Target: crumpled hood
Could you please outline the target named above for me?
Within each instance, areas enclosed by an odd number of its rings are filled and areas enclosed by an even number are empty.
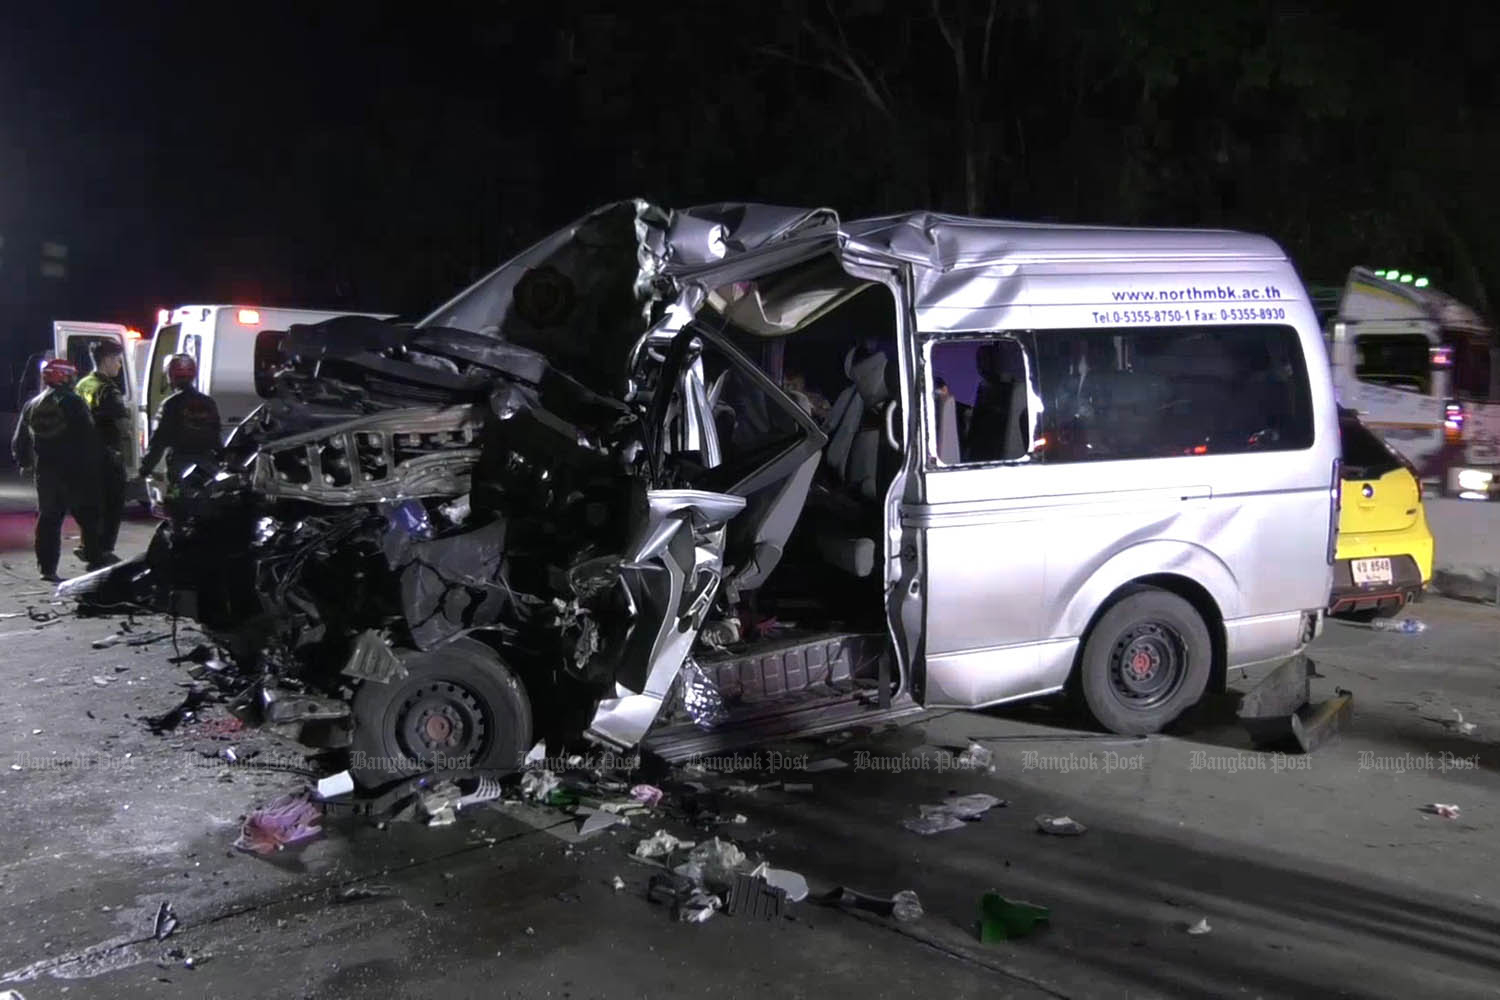
[[[675,299],[685,278],[735,257],[793,237],[837,233],[839,217],[831,210],[734,203],[724,203],[673,211],[633,198],[595,209],[516,256],[422,319],[416,328],[439,326],[499,337],[545,355],[552,365],[603,395],[617,395],[623,386],[628,353],[660,306]]]

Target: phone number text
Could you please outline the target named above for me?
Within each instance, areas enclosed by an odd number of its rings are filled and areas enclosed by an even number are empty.
[[[1223,308],[1148,309],[1100,310],[1092,311],[1093,321],[1097,324],[1123,325],[1129,324],[1196,323],[1274,321],[1285,320],[1286,315],[1284,307]]]

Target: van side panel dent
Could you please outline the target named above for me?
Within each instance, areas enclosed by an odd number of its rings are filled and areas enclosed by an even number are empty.
[[[1173,539],[1156,538],[1142,541],[1122,540],[1121,545],[1100,553],[1096,565],[1075,565],[1072,573],[1055,581],[1049,572],[1047,591],[1058,596],[1057,602],[1047,602],[1047,606],[1060,609],[1050,627],[1050,635],[1055,639],[1083,636],[1090,622],[1101,607],[1115,592],[1136,580],[1162,574],[1180,576],[1197,583],[1206,590],[1225,618],[1237,617],[1242,613],[1243,601],[1238,580],[1226,562],[1204,545]]]

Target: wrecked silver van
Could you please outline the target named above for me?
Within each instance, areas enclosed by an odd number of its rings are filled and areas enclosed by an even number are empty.
[[[1337,520],[1338,421],[1317,323],[1292,264],[1271,240],[1228,232],[1123,230],[1016,224],[922,214],[846,222],[830,211],[728,203],[676,212],[627,201],[591,213],[487,276],[411,328],[355,316],[289,330],[265,404],[233,433],[221,466],[180,485],[173,517],[143,557],[63,586],[86,607],[138,601],[193,616],[231,657],[246,708],[318,745],[347,747],[366,787],[436,766],[510,769],[538,737],[653,749],[671,758],[767,736],[819,732],[934,706],[984,707],[1068,690],[1108,730],[1139,735],[1167,725],[1231,670],[1292,655],[1316,635],[1329,590]]]

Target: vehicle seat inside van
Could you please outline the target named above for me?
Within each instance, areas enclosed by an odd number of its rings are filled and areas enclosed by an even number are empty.
[[[962,455],[965,462],[1011,461],[1023,457],[1028,451],[1025,374],[1019,346],[994,343],[982,346],[977,352],[976,365],[980,377]]]
[[[874,571],[883,514],[875,503],[890,463],[883,461],[883,409],[895,397],[897,372],[885,353],[877,349],[864,354],[858,346],[847,353],[844,367],[851,384],[842,391],[830,412],[826,428],[831,440],[824,454],[825,481],[815,493],[812,529],[820,556],[829,564],[855,577],[869,577]]]

